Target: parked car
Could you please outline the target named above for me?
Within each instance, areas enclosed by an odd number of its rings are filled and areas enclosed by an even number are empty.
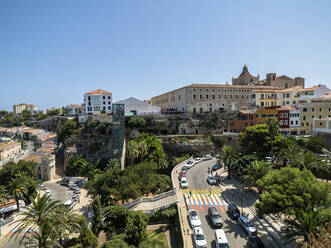
[[[245,216],[240,216],[238,219],[238,221],[241,226],[244,230],[249,236],[256,236],[257,234],[257,230],[253,223],[249,221],[249,219]]]
[[[39,190],[46,190],[46,186],[42,184],[41,183],[38,187]]]
[[[190,160],[186,163],[186,167],[189,169],[192,168],[195,164],[196,163],[192,160]]]
[[[79,188],[75,188],[77,189],[74,189],[74,194],[80,194],[81,193]]]
[[[185,172],[186,173],[188,169],[188,167],[187,166],[183,166],[181,170],[181,172]]]
[[[179,181],[180,181],[182,177],[186,177],[186,173],[182,172],[180,172],[179,175],[178,179],[179,177]]]
[[[215,240],[216,248],[230,248],[226,235],[223,229],[218,229],[216,230],[215,231]]]
[[[203,156],[202,160],[204,160],[204,161],[212,159],[212,156],[210,155],[207,155]]]
[[[182,177],[180,182],[180,186],[183,190],[184,189],[188,188],[188,184],[187,179],[186,177]]]
[[[201,227],[202,223],[201,225],[201,221],[198,214],[196,210],[190,210],[188,214],[189,216],[189,220],[191,228],[197,227]]]
[[[210,174],[209,173],[207,180],[208,184],[213,185],[215,185],[217,182],[216,178],[212,175]]]
[[[196,158],[195,159],[195,163],[200,163],[202,160],[202,158],[198,157]]]
[[[70,179],[64,179],[60,181],[60,185],[67,186],[68,186],[69,180]]]
[[[50,198],[52,193],[51,190],[46,190],[45,195]]]
[[[193,230],[193,234],[194,246],[197,248],[207,248],[208,246],[206,238],[201,227],[195,227]]]
[[[64,207],[69,210],[70,210],[75,206],[76,202],[71,200],[69,200],[64,203]]]
[[[217,163],[213,166],[212,167],[212,171],[215,171],[222,168],[222,164],[221,163]]]
[[[72,190],[74,190],[79,188],[77,184],[76,185],[75,183],[71,185],[70,188]]]
[[[222,227],[223,223],[222,219],[219,213],[215,207],[210,207],[208,210],[208,217],[209,219],[212,223],[214,227]]]
[[[250,236],[248,237],[248,241],[247,243],[248,247],[253,248],[263,248],[265,247],[263,243],[259,237],[255,236]]]
[[[72,201],[77,202],[78,202],[79,198],[79,196],[75,194],[73,195],[72,196]]]
[[[83,179],[80,179],[76,180],[76,182],[77,186],[81,188],[86,182],[88,180]]]
[[[231,203],[228,204],[228,209],[229,213],[233,216],[234,219],[238,219],[240,216],[240,212],[238,208],[235,204]]]

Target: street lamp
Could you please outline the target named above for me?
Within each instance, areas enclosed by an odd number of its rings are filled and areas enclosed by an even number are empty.
[[[241,202],[242,216],[244,214],[243,209],[243,188],[240,189]]]

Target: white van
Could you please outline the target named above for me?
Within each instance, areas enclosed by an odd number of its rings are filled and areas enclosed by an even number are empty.
[[[215,231],[215,238],[216,248],[228,248],[230,247],[228,243],[228,241],[226,237],[225,233],[223,229],[218,229],[216,230]]]
[[[69,200],[64,203],[64,207],[69,210],[70,210],[74,207],[76,203],[74,201],[70,200]]]

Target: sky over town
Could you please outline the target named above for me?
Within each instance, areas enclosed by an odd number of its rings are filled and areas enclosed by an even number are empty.
[[[23,102],[36,104],[40,109],[83,103],[83,93],[99,88],[112,92],[115,101],[131,97],[145,99],[193,83],[224,83],[239,75],[243,65],[247,64],[250,72],[264,79],[266,73],[275,72],[279,75],[300,76],[306,78],[306,87],[321,83],[331,87],[331,14],[331,1],[285,0],[271,1],[259,0],[212,0],[208,1],[194,0],[107,0],[89,1],[85,0],[29,1],[8,0],[0,2],[0,109],[12,110],[12,105]]]

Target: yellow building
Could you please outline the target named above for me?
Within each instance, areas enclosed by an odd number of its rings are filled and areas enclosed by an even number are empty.
[[[305,131],[307,133],[311,133],[313,128],[313,123],[315,119],[322,119],[331,118],[331,97],[329,98],[325,98],[321,97],[321,98],[310,99],[310,100],[304,102],[300,102],[300,120],[301,126]],[[316,124],[315,122],[315,127],[319,127],[319,123],[321,122],[317,122]],[[326,126],[324,127],[322,122],[322,127],[320,128],[325,128]]]
[[[264,108],[262,109],[258,109],[256,110],[257,122],[258,124],[267,123],[265,122],[269,119],[272,119],[276,121],[278,121],[278,110],[275,108]]]

